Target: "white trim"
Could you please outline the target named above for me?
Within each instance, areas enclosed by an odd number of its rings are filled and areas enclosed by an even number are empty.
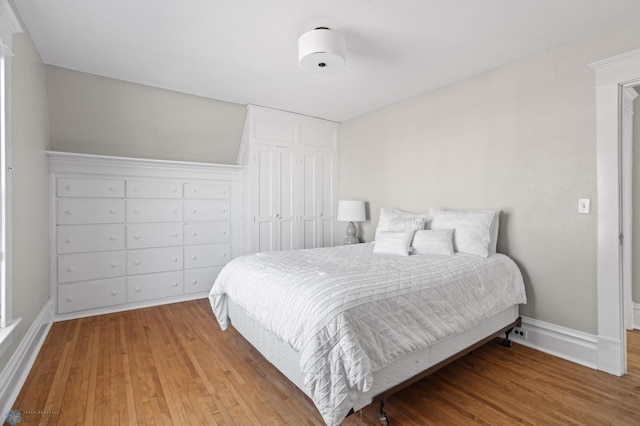
[[[633,315],[634,319],[633,323],[634,329],[636,329],[640,330],[640,304],[638,303],[634,303],[634,310]]]
[[[624,330],[624,303],[621,273],[621,258],[620,235],[622,230],[621,187],[620,157],[622,134],[622,90],[624,86],[640,82],[640,49],[591,64],[596,72],[596,118],[597,188],[598,194],[597,211],[598,217],[597,272],[598,350],[598,369],[617,375],[626,375],[626,334]]]
[[[633,301],[632,297],[633,275],[633,249],[632,244],[633,236],[633,145],[634,99],[638,96],[638,92],[630,87],[624,87],[622,95],[622,111],[621,158],[622,210],[622,272],[624,315],[624,325],[626,330],[633,329]]]
[[[0,412],[3,416],[10,410],[26,380],[53,322],[53,303],[50,299],[44,306],[25,335],[17,349],[0,375]]]
[[[598,368],[598,340],[597,336],[585,333],[526,317],[522,317],[522,324],[521,329],[527,332],[527,339],[514,335],[509,336],[515,342],[552,355],[589,367],[594,369]]]
[[[11,53],[13,33],[23,32],[20,24],[8,0],[0,0],[0,86],[0,137],[0,194],[0,255],[0,329],[10,326],[13,320],[12,305],[12,211],[10,207],[12,202],[12,133],[12,104],[11,100],[12,92],[12,68]]]

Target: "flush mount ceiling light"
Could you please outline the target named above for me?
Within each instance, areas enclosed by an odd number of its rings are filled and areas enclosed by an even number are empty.
[[[319,27],[305,33],[298,40],[299,65],[301,69],[309,72],[323,74],[333,72],[343,68],[346,62],[345,57],[345,44],[344,40],[339,33],[326,27]]]

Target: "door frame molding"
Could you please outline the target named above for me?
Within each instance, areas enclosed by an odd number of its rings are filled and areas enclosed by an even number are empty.
[[[624,324],[624,292],[622,278],[622,252],[621,247],[622,221],[621,154],[622,146],[623,88],[640,83],[640,49],[632,51],[590,64],[596,73],[596,106],[597,200],[598,227],[597,236],[597,290],[598,334],[598,369],[616,375],[625,375],[627,370],[626,347],[626,334]]]

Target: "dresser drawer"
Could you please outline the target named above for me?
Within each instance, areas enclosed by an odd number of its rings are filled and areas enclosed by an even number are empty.
[[[124,197],[124,180],[107,180],[59,178],[56,183],[56,193],[58,197],[81,197],[104,198],[120,198]]]
[[[125,233],[123,224],[102,224],[98,225],[62,225],[57,227],[57,254],[75,253],[99,251],[106,251],[123,250],[125,247]]]
[[[179,270],[183,268],[183,247],[166,247],[159,248],[132,250],[127,251],[127,274],[132,275]]]
[[[230,248],[229,244],[211,244],[207,245],[184,246],[185,260],[184,269],[209,267],[223,265],[229,261],[230,255]]]
[[[230,186],[227,184],[201,183],[186,183],[184,186],[184,198],[189,199],[229,199],[230,193]]]
[[[101,280],[71,284],[62,285],[58,287],[58,314],[61,314],[78,311],[122,304],[126,303],[125,277],[116,279]]]
[[[126,212],[127,222],[167,222],[182,221],[182,200],[161,200],[129,199],[127,202],[127,208]]]
[[[184,221],[205,221],[230,220],[230,205],[228,201],[208,200],[184,200]]]
[[[116,277],[125,275],[125,251],[110,251],[108,252],[84,253],[59,255],[57,260],[58,266],[58,282],[61,283],[99,279]]]
[[[184,293],[188,293],[207,292],[211,290],[216,278],[221,270],[222,266],[218,267],[184,270]]]
[[[168,222],[170,223],[132,224],[127,225],[127,248],[132,249],[183,245],[183,224],[179,222]]]
[[[126,193],[128,198],[182,198],[183,194],[182,182],[174,181],[159,181],[126,181]]]
[[[217,221],[215,222],[193,222],[185,223],[184,228],[184,243],[189,245],[202,244],[229,243],[230,239],[230,221]]]
[[[57,224],[89,224],[112,223],[120,223],[124,222],[124,199],[103,199],[97,198],[77,199],[69,198],[67,199],[59,199],[57,203]]]
[[[183,294],[183,271],[174,272],[127,277],[127,298],[129,302],[135,302],[175,296]]]

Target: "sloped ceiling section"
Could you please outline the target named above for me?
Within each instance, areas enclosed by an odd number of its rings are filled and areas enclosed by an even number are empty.
[[[352,0],[184,0],[14,0],[45,63],[104,76],[242,104],[251,103],[341,121],[512,61],[588,33],[600,31],[619,22],[640,17],[640,1],[636,0]],[[347,64],[343,69],[328,75],[311,75],[298,68],[297,41],[300,35],[318,26],[326,26],[341,32],[346,40]]]

